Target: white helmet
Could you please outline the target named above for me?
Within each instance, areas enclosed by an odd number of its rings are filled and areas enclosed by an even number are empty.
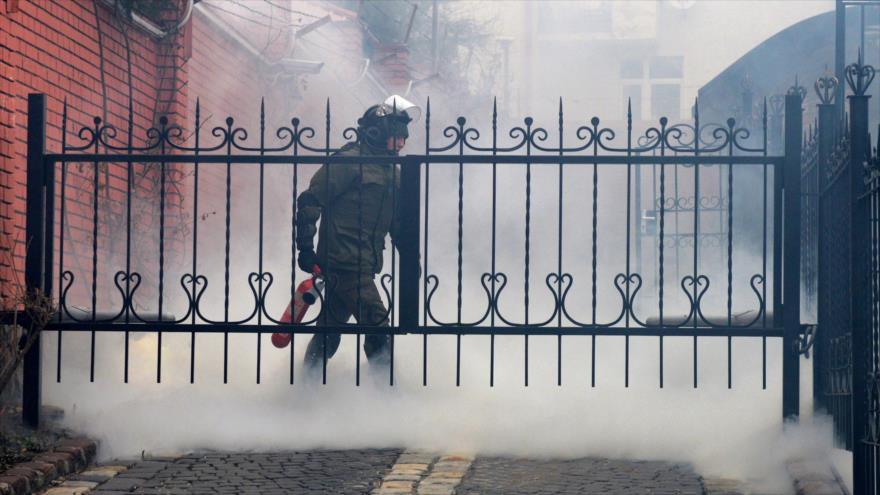
[[[420,107],[413,103],[398,95],[391,95],[385,100],[377,111],[377,116],[381,116],[395,112],[404,114],[411,119],[411,123],[416,123],[420,119],[421,113]]]

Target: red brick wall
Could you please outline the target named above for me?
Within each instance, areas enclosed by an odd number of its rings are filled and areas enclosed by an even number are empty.
[[[118,21],[103,4],[83,0],[59,2],[41,1],[20,1],[17,11],[10,12],[11,0],[2,0],[0,22],[0,107],[2,136],[0,140],[0,172],[5,177],[0,195],[4,208],[0,213],[0,228],[3,234],[0,244],[0,293],[7,299],[15,288],[11,281],[23,266],[27,97],[29,93],[41,92],[47,94],[47,149],[57,153],[61,147],[61,115],[64,98],[68,101],[69,130],[91,125],[92,116],[100,116],[112,125],[126,129],[129,93],[133,101],[135,135],[142,135],[151,122],[156,93],[157,42],[139,30],[126,30],[131,51],[131,92],[128,85],[127,54]],[[90,165],[74,164],[68,168],[67,218],[70,229],[69,247],[86,241],[90,233],[91,202]],[[119,166],[110,166],[102,173],[101,184],[109,198],[117,200],[126,180]],[[79,256],[68,256],[68,263],[78,261]],[[69,137],[69,145],[78,143]]]
[[[254,129],[259,109],[259,96],[283,90],[284,85],[271,85],[264,65],[221,32],[206,24],[205,19],[196,10],[189,25],[181,33],[160,41],[117,17],[102,1],[0,0],[0,297],[6,306],[15,287],[14,279],[23,270],[27,93],[46,93],[48,109],[47,150],[57,153],[61,148],[61,114],[65,97],[68,103],[68,146],[80,143],[74,134],[83,126],[93,127],[92,116],[100,116],[119,130],[119,144],[124,146],[127,133],[129,96],[133,107],[134,146],[144,146],[148,128],[157,124],[159,115],[168,115],[171,122],[180,124],[188,134],[194,129],[194,95],[202,95],[202,115],[204,123],[203,136],[208,137],[213,126],[221,125],[226,115],[235,115],[236,122]],[[91,275],[92,209],[94,166],[89,163],[68,165],[66,196],[65,268],[77,271],[79,289],[88,289],[81,277]],[[104,241],[101,235],[125,225],[126,165],[110,164],[100,168],[100,260],[118,259],[124,249],[124,243]],[[189,183],[183,166],[169,166],[167,180],[180,183],[168,188],[166,228],[170,252],[181,249],[180,236],[169,235],[169,230],[187,220],[184,210]],[[135,223],[147,218],[155,224],[155,212],[145,211],[158,193],[158,169],[135,163],[136,188],[144,193],[135,208]],[[141,239],[134,242],[145,255],[154,253],[157,236],[142,233],[156,230],[154,225],[137,225]],[[205,182],[217,186],[222,179],[216,174],[205,174]],[[290,108],[272,108],[274,116],[290,116]],[[100,263],[99,272],[112,264],[114,272],[120,264]],[[191,59],[184,44],[191,35]],[[105,285],[113,273],[99,274]],[[156,260],[139,258],[139,263],[152,264]],[[129,88],[129,56],[131,67],[131,84]],[[277,122],[266,125],[273,130]]]

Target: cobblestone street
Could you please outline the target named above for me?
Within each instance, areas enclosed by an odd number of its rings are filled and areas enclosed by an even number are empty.
[[[496,458],[477,458],[457,492],[464,495],[521,494],[558,494],[621,493],[699,495],[703,493],[699,478],[690,467],[662,462],[627,461],[589,458],[585,459],[554,461]]]
[[[170,461],[142,461],[95,487],[94,493],[107,495],[124,493],[149,494],[200,494],[219,493],[242,494],[359,494],[368,493],[381,482],[383,476],[394,463],[400,452],[395,450],[357,450],[335,451],[322,451],[261,454],[230,454],[220,453],[194,454]],[[91,481],[87,475],[79,477],[86,481]]]
[[[78,495],[84,493],[115,495],[126,493],[145,494],[198,494],[217,493],[262,494],[469,495],[518,494],[624,494],[738,495],[735,485],[716,491],[687,465],[650,461],[632,461],[589,458],[568,460],[539,460],[430,454],[387,449],[367,449],[269,453],[198,453],[175,458],[109,463],[70,477],[66,482],[47,491],[44,495]]]

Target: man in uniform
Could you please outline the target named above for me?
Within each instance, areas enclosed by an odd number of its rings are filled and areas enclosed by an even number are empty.
[[[297,232],[298,266],[307,273],[320,273],[325,279],[327,288],[319,324],[333,326],[346,324],[352,315],[363,326],[388,326],[388,311],[381,298],[374,279],[382,269],[386,235],[390,234],[395,243],[397,216],[394,209],[399,199],[399,166],[387,163],[342,164],[323,164],[312,178],[309,187],[298,197],[296,221]],[[421,109],[401,97],[393,95],[382,104],[370,107],[358,121],[357,141],[347,143],[334,156],[393,156],[399,153],[408,137],[408,124],[419,119]],[[340,333],[314,334],[306,349],[305,369],[312,373],[321,367],[325,354],[327,359],[333,356],[340,344]],[[371,365],[388,365],[390,361],[390,335],[368,334],[364,340],[364,351]],[[318,219],[321,219],[318,248],[313,248]]]

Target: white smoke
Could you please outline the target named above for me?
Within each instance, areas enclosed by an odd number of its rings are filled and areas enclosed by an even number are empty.
[[[261,384],[256,385],[256,336],[229,334],[229,384],[223,384],[223,334],[197,334],[195,354],[195,384],[190,384],[190,334],[163,334],[161,384],[156,384],[157,334],[131,334],[130,383],[122,384],[123,335],[98,333],[95,384],[88,383],[89,334],[64,334],[62,383],[54,383],[56,336],[48,332],[44,341],[44,401],[65,408],[65,424],[101,440],[101,459],[188,452],[196,449],[259,450],[326,448],[400,447],[535,457],[599,456],[691,462],[699,474],[750,480],[761,489],[784,491],[791,487],[783,464],[794,456],[828,459],[832,434],[827,420],[806,414],[800,425],[783,428],[781,417],[781,340],[768,338],[766,352],[767,389],[762,389],[763,348],[761,338],[732,339],[733,389],[727,389],[727,338],[706,337],[698,339],[698,389],[693,388],[693,338],[664,338],[664,388],[659,388],[659,338],[635,336],[629,340],[629,387],[624,387],[625,339],[604,335],[596,338],[595,389],[592,385],[591,337],[563,336],[561,388],[557,386],[557,339],[554,335],[529,337],[529,387],[524,387],[524,337],[499,335],[495,340],[495,387],[489,387],[489,336],[462,336],[460,387],[456,387],[456,336],[429,336],[427,353],[428,387],[422,387],[422,336],[398,336],[395,341],[395,388],[387,387],[388,370],[373,370],[355,346],[356,336],[344,336],[338,353],[328,365],[328,386],[304,384],[300,362],[309,336],[295,336],[296,385],[289,385],[290,352],[272,348],[268,334],[261,337]],[[592,169],[566,168],[564,266],[575,278],[567,308],[581,321],[590,321]],[[613,320],[621,306],[612,278],[623,270],[625,225],[625,171],[605,168],[600,172],[597,292],[599,321]],[[437,317],[454,320],[457,251],[457,166],[432,167],[430,272],[442,278],[433,307],[445,309]],[[499,167],[498,268],[510,277],[500,308],[511,320],[523,321],[524,183],[522,167]],[[489,268],[489,170],[471,165],[465,167],[464,286],[463,321],[480,318],[486,299],[478,277]],[[557,214],[556,167],[534,167],[531,251],[531,321],[545,319],[553,299],[544,283],[545,274],[555,271]],[[236,205],[233,216],[231,320],[246,315],[253,301],[245,276],[256,269],[257,208],[254,174],[239,166],[234,171]],[[265,269],[277,275],[268,304],[281,313],[289,290],[290,170],[282,165],[267,167]],[[737,23],[719,23],[719,11],[761,27],[760,39],[822,8],[811,2],[767,2],[731,7],[729,2],[699,2],[693,13],[696,33],[711,28],[720,40],[722,28],[743,34]],[[202,198],[201,210],[218,212],[199,223],[199,266],[211,281],[202,302],[207,315],[215,320],[223,318],[223,197]],[[756,303],[747,279],[760,270],[753,246],[736,245],[735,307],[751,308]],[[705,71],[718,71],[743,52],[743,47],[689,44],[688,58],[719,61]],[[724,297],[726,266],[706,257],[700,268],[714,280],[706,301]],[[645,261],[644,314],[651,315],[653,264]],[[681,274],[666,281],[671,308],[686,302],[679,285]],[[355,387],[355,355],[360,357],[362,387]],[[321,130],[321,114],[299,116]],[[314,168],[300,167],[300,192]],[[305,98],[324,102],[320,89],[311,89]],[[804,389],[802,411],[810,411],[810,389]],[[176,277],[185,272],[192,260],[184,259]],[[552,53],[562,64],[573,54]],[[506,117],[504,131],[521,121]],[[453,104],[432,99],[432,109]],[[436,134],[451,120],[433,124]],[[546,118],[547,129],[554,129],[554,118]],[[812,374],[802,367],[802,381]],[[683,43],[694,33],[681,33]]]

